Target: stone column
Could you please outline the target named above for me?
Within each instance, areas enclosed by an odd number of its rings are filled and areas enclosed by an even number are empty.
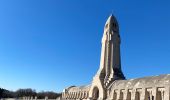
[[[143,87],[140,95],[142,96],[140,96],[140,100],[145,100],[145,97],[146,89],[144,88]]]
[[[156,100],[157,96],[157,88],[155,86],[152,90],[151,96],[151,100]]]
[[[121,91],[123,92],[123,100],[127,100],[127,98],[128,90]]]
[[[117,96],[116,100],[120,100],[120,92],[122,91],[118,90],[117,92]]]
[[[123,98],[122,97],[123,100],[127,100],[127,95],[128,91],[127,93],[128,90],[127,89],[125,90],[120,91],[124,94],[122,94]]]
[[[164,98],[164,92],[166,91],[161,91],[161,96],[162,100],[166,100]]]
[[[74,99],[76,99],[76,92],[74,92]]]
[[[136,90],[137,89],[133,89],[131,95],[131,100],[135,100]]]
[[[165,87],[164,99],[162,100],[170,100],[170,87],[168,86]]]

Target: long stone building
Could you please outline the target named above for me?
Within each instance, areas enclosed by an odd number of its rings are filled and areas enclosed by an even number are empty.
[[[102,39],[102,44],[101,55],[100,66],[98,71],[95,76],[94,76],[91,84],[86,86],[82,86],[78,87],[74,86],[69,87],[63,90],[62,97],[63,100],[170,100],[170,76],[169,74],[165,75],[154,76],[150,77],[146,77],[135,79],[126,80],[126,79],[121,69],[120,45],[121,41],[119,31],[119,27],[118,23],[116,19],[113,15],[111,15],[106,22],[105,26],[104,27],[104,31]]]

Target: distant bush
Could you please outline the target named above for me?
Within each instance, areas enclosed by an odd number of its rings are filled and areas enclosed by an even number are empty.
[[[37,94],[36,90],[30,88],[24,89],[19,89],[16,91],[15,92],[11,91],[1,88],[0,89],[0,98],[14,98],[29,97],[27,96],[32,97],[37,97],[39,99],[45,99],[43,98],[48,97],[50,99],[55,99],[60,96],[61,96],[61,93],[57,93],[50,91],[43,92],[45,91],[39,92]]]
[[[4,89],[0,88],[0,98],[13,98],[15,95],[15,93],[11,91]]]
[[[47,95],[48,99],[55,99],[61,95],[61,94],[53,92],[48,92],[50,91],[46,92],[41,92],[37,93],[37,97],[38,99],[42,99],[46,97]]]

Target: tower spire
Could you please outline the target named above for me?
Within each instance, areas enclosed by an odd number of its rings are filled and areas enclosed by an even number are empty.
[[[104,83],[106,87],[113,81],[116,80],[121,79],[125,79],[125,78],[122,72],[121,67],[120,49],[120,41],[119,28],[118,23],[115,17],[111,14],[107,20],[104,29],[104,31],[102,39],[102,48],[101,53],[100,68],[98,72],[98,73],[102,74],[99,76],[103,78],[101,79],[104,79]]]
[[[111,14],[107,20],[104,27],[104,31],[102,39],[101,57],[100,61],[100,65],[99,69],[97,73],[94,77],[93,80],[89,93],[89,97],[93,97],[93,95],[95,95],[93,91],[97,88],[98,91],[100,91],[99,94],[99,99],[104,100],[106,99],[107,95],[107,91],[106,91],[109,87],[112,82],[116,80],[125,79],[125,78],[122,72],[121,67],[120,49],[120,39],[118,23],[115,17]]]

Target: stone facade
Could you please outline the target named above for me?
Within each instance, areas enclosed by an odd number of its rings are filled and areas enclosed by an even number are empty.
[[[134,79],[126,80],[126,79],[121,69],[120,45],[121,41],[119,32],[119,28],[118,23],[116,19],[113,15],[111,15],[106,22],[102,39],[102,46],[101,55],[100,66],[98,71],[94,77],[92,82],[90,85],[78,87],[74,86],[64,89],[63,93],[62,94],[62,99],[65,100],[170,100],[170,76],[169,74],[165,75],[156,76]]]

